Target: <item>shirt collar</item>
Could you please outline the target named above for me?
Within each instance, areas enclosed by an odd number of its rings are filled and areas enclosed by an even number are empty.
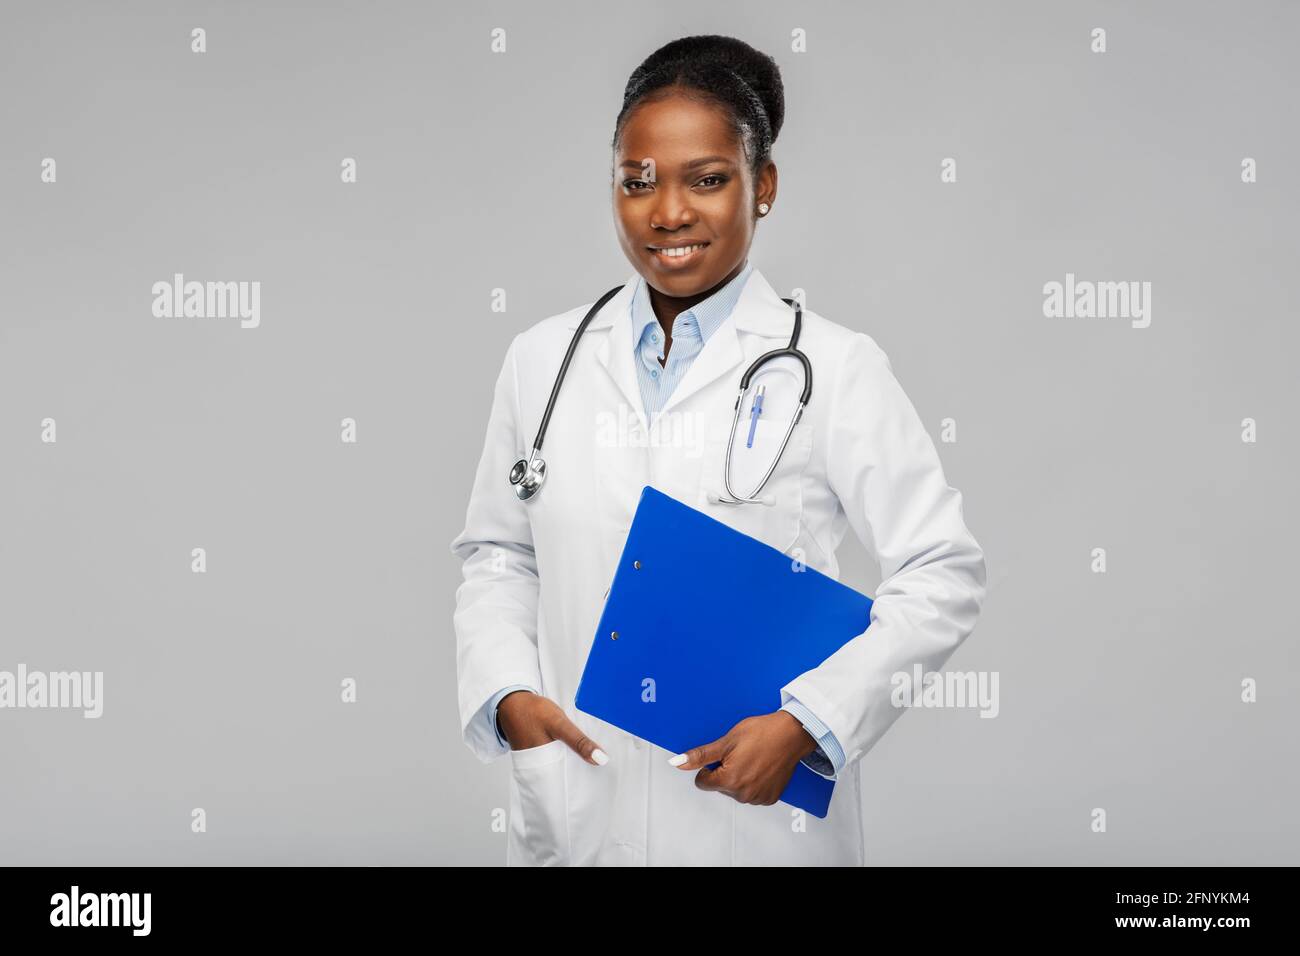
[[[680,329],[692,324],[698,327],[700,337],[705,345],[711,336],[731,314],[753,269],[752,264],[747,261],[740,273],[715,293],[674,318],[674,335]],[[630,311],[633,330],[633,342],[640,344],[648,326],[659,325],[648,295],[648,287],[643,276],[639,277],[633,297]],[[687,316],[693,317],[695,323],[686,323]]]

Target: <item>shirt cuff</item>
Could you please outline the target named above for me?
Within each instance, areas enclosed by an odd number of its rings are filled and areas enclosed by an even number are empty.
[[[846,760],[845,753],[831,730],[810,710],[795,698],[791,697],[781,709],[791,713],[817,742],[818,748],[800,761],[823,777],[833,778],[840,772]]]
[[[526,685],[516,684],[504,688],[496,693],[489,701],[486,708],[494,732],[501,745],[509,750],[509,743],[502,733],[497,718],[497,711],[500,701],[510,693],[521,690],[536,693],[535,689]]]

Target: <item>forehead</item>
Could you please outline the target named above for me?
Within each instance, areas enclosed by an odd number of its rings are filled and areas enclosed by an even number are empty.
[[[672,95],[665,98],[643,102],[636,107],[625,121],[616,160],[653,158],[658,166],[669,166],[685,163],[702,156],[717,155],[730,156],[737,163],[741,162],[741,147],[721,105],[680,95]]]

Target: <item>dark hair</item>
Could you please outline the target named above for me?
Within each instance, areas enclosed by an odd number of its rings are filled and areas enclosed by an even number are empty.
[[[736,38],[718,35],[700,35],[677,39],[656,50],[632,73],[626,85],[622,108],[617,118],[612,146],[616,149],[626,120],[634,107],[647,100],[655,100],[674,93],[695,96],[722,106],[727,113],[754,174],[770,159],[771,148],[783,124],[784,112],[784,93],[779,68],[775,60]]]

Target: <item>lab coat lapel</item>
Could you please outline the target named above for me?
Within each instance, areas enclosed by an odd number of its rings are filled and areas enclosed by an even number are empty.
[[[746,356],[738,333],[742,331],[768,336],[788,336],[792,325],[793,311],[781,299],[756,267],[751,273],[732,313],[714,333],[697,356],[662,409],[667,412],[719,378],[737,369]],[[739,375],[736,375],[736,388],[739,389]]]
[[[610,330],[597,349],[596,358],[618,389],[624,400],[634,412],[646,433],[649,428],[634,366],[631,321],[631,301],[639,276],[634,273],[625,283],[622,290],[593,319],[588,329],[610,325]]]
[[[592,434],[592,499],[588,504],[601,532],[596,557],[600,571],[597,577],[601,594],[609,583],[605,576],[612,573],[629,529],[639,494],[648,477],[645,453],[619,425],[620,433],[612,444],[600,441]],[[613,416],[616,422],[626,421],[614,403],[621,400],[640,424],[641,434],[650,433],[634,364],[631,322],[631,301],[640,275],[634,274],[624,281],[623,287],[587,325],[588,333],[595,332],[602,337],[593,350],[600,371],[596,372],[585,397],[588,407],[578,413],[590,415],[592,410]],[[585,308],[573,313],[567,325],[575,330],[587,312]],[[607,382],[615,386],[615,395],[611,396]]]

